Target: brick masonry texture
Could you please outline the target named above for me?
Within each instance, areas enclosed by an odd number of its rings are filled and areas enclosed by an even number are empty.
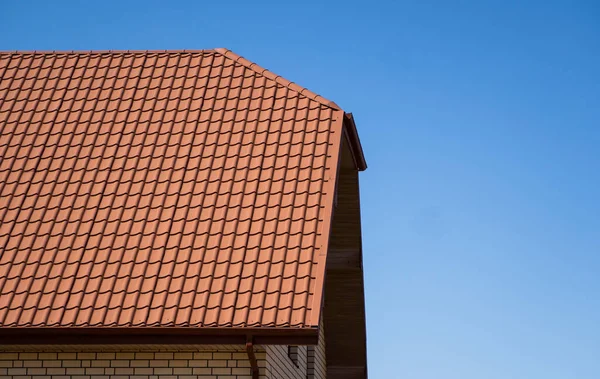
[[[250,364],[246,352],[241,350],[201,351],[79,351],[59,352],[46,350],[42,351],[0,352],[0,379],[248,379],[252,378]],[[296,367],[287,354],[287,346],[258,346],[256,353],[261,379],[307,379],[307,346],[299,346],[299,367]],[[315,376],[310,378],[324,379],[324,376]]]
[[[325,338],[324,334],[323,323],[321,322],[319,341],[318,346],[299,346],[297,350],[297,366],[288,355],[288,347],[279,345],[266,346],[267,359],[266,362],[266,373],[268,378],[279,379],[326,379],[325,346]]]
[[[252,379],[251,370],[246,352],[215,351],[177,352],[134,352],[115,351],[111,352],[0,352],[0,379],[210,379]],[[256,353],[262,379],[275,378],[267,375],[265,370],[267,358],[264,350]]]
[[[325,334],[323,322],[321,319],[321,326],[319,332],[319,344],[316,346],[307,346],[307,372],[306,379],[325,379],[327,370],[326,363]]]

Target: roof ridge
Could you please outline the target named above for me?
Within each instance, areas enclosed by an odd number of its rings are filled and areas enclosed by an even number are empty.
[[[334,102],[325,98],[324,97],[282,77],[255,63],[225,48],[216,48],[214,49],[178,49],[170,50],[166,49],[162,50],[31,50],[27,51],[23,50],[0,51],[1,55],[18,54],[156,54],[165,53],[169,54],[178,53],[218,53],[262,75],[291,90],[299,93],[311,99],[336,110],[341,110],[341,107]]]
[[[171,50],[167,49],[147,50],[136,50],[132,49],[126,50],[121,50],[115,49],[117,50],[0,50],[0,54],[128,54],[149,54],[166,53],[208,53],[215,52],[215,49],[175,49]]]
[[[291,90],[299,93],[311,99],[336,110],[341,110],[341,107],[334,102],[325,98],[324,97],[309,90],[276,74],[261,66],[225,48],[216,48],[213,50],[232,60],[247,67],[248,68],[269,79],[273,80],[279,84]]]

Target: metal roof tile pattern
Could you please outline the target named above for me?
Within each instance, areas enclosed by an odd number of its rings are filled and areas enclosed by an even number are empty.
[[[199,51],[0,53],[0,327],[278,327],[311,328],[318,327],[326,257],[344,113],[334,104],[224,49]]]

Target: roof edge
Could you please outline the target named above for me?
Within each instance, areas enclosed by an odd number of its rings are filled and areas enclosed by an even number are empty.
[[[215,52],[215,49],[175,49],[151,50],[153,49],[145,50],[137,50],[133,49],[125,50],[117,50],[119,49],[112,50],[107,50],[0,50],[0,54],[128,54],[143,54],[150,53],[154,54],[159,53],[204,53]]]
[[[350,145],[354,161],[359,171],[363,171],[367,169],[367,165],[363,150],[362,145],[359,138],[357,128],[352,113],[345,113],[345,121],[344,123],[347,134],[348,141]]]
[[[309,345],[318,344],[318,328],[314,327],[308,328],[221,328],[175,327],[104,327],[97,328],[49,327],[40,328],[20,327],[0,328],[0,348],[4,345],[61,345],[84,344],[88,345],[107,344],[115,345],[138,344],[156,344],[158,340],[164,345],[183,344],[211,345],[218,344],[245,344],[250,336],[255,344],[263,344],[284,345],[288,344]]]
[[[276,82],[281,85],[299,93],[311,99],[336,110],[342,110],[336,103],[321,96],[295,83],[290,81],[243,57],[225,48],[216,48],[213,50],[232,60],[240,64],[241,64],[263,76]]]
[[[328,158],[332,157],[335,167],[329,166],[329,176],[323,190],[324,196],[322,198],[324,209],[326,213],[323,217],[321,233],[323,234],[322,244],[318,248],[318,261],[315,288],[310,319],[319,323],[322,316],[322,312],[324,305],[325,279],[326,274],[327,258],[332,232],[333,219],[337,186],[340,169],[342,146],[342,139],[344,134],[345,113],[340,110],[337,113],[337,118],[331,133],[337,133],[334,140],[331,142],[333,150]]]
[[[299,93],[321,104],[340,111],[341,107],[334,102],[325,98],[320,95],[313,92],[272,72],[261,66],[225,48],[216,48],[214,49],[175,49],[171,50],[167,49],[163,50],[12,50],[0,51],[0,54],[101,54],[138,54],[161,53],[204,53],[215,52],[243,65],[259,74],[264,76],[291,90]]]

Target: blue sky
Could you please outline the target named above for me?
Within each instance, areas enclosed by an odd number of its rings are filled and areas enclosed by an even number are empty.
[[[0,5],[0,49],[193,49],[226,47],[330,99],[354,113],[370,168],[360,176],[367,305],[370,378],[445,379],[596,379],[600,377],[600,3],[592,1],[461,1],[457,2],[407,1],[237,2],[136,1],[55,2],[3,1]]]

